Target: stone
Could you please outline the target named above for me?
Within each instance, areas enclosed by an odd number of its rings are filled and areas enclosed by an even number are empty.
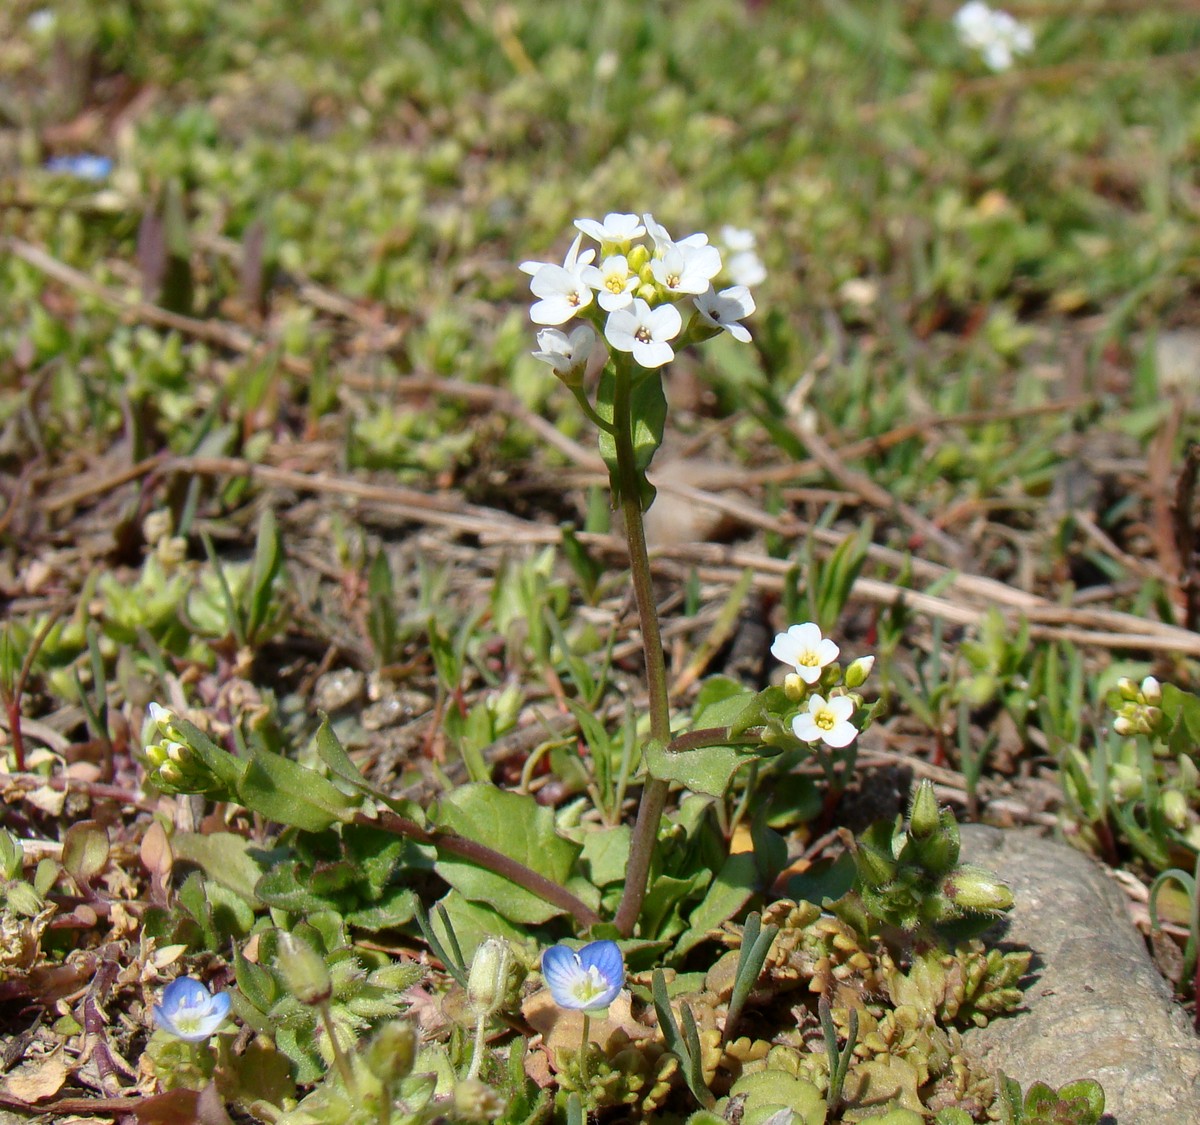
[[[963,1035],[967,1050],[993,1071],[1002,1071],[1026,1088],[1039,1079],[1056,1088],[1079,1078],[1094,1078],[1103,1086],[1106,1098],[1105,1125],[1155,1125],[1160,1122],[1200,1122],[1200,1042],[1150,958],[1143,939],[1129,918],[1125,895],[1099,864],[1077,850],[1025,829],[1003,830],[977,825],[962,826],[963,860],[990,868],[1012,886],[1016,902],[1008,917],[984,938],[1031,949],[1035,952],[1023,1010]]]

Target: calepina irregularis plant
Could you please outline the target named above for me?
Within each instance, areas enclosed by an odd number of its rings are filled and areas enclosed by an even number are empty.
[[[623,525],[645,661],[646,725],[631,721],[621,744],[618,793],[640,792],[633,825],[622,823],[619,798],[596,820],[578,803],[557,811],[491,782],[480,757],[470,780],[421,805],[368,782],[325,721],[308,755],[285,755],[276,732],[251,722],[221,733],[201,711],[151,706],[144,731],[146,780],[163,792],[197,794],[284,827],[270,851],[237,833],[176,833],[158,855],[168,875],[174,847],[198,869],[147,913],[147,934],[195,954],[234,954],[229,994],[181,977],[153,1009],[160,1031],[149,1056],[165,1087],[216,1091],[260,1119],[285,1125],[472,1120],[578,1122],[609,1107],[640,1120],[690,1107],[696,1121],[859,1120],[937,1111],[945,1123],[980,1119],[996,1101],[995,1085],[963,1055],[957,1030],[1014,1008],[1028,955],[986,951],[974,935],[1012,903],[1008,889],[988,872],[959,864],[957,826],[926,783],[916,791],[909,815],[849,841],[854,868],[817,903],[779,899],[770,890],[788,860],[786,843],[752,799],[768,777],[785,782],[798,762],[814,759],[832,787],[844,787],[871,711],[860,693],[874,663],[869,654],[842,667],[840,647],[809,622],[778,634],[771,651],[787,671],[762,692],[718,677],[702,685],[688,714],[673,714],[643,518],[656,493],[646,474],[663,439],[667,412],[661,374],[676,352],[724,334],[745,343],[754,300],[703,233],[676,239],[650,215],[584,220],[562,264],[528,262],[538,351],[593,422]],[[433,966],[389,958],[380,936],[402,930],[424,938]],[[227,1011],[254,1034],[254,1050],[232,1051]],[[735,262],[743,280],[762,270],[741,235]],[[579,717],[597,755],[607,735],[594,716]],[[748,824],[749,851],[729,845],[740,823]],[[533,1032],[541,1033],[541,1064],[526,1056]],[[22,884],[16,868],[6,875],[15,904]],[[707,972],[694,950],[713,951]],[[423,898],[449,887],[429,910]],[[544,989],[526,980],[540,968]]]

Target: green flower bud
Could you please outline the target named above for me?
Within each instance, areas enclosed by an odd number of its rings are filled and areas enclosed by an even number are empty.
[[[509,972],[514,957],[508,942],[490,937],[478,946],[472,961],[467,984],[468,1001],[477,1016],[490,1015],[503,1006],[507,991]]]
[[[1186,826],[1188,819],[1188,803],[1184,794],[1176,789],[1168,789],[1162,793],[1162,810],[1167,823],[1177,830],[1181,830]]]
[[[1139,686],[1129,677],[1121,677],[1117,682],[1116,689],[1120,697],[1124,700],[1131,702],[1135,702],[1138,697]]]
[[[1194,793],[1200,780],[1200,773],[1191,757],[1186,754],[1180,754],[1178,758],[1178,772],[1177,784],[1181,791],[1188,793]]]
[[[288,989],[301,1003],[311,1006],[319,1005],[329,1000],[332,994],[332,981],[323,957],[304,941],[289,933],[281,931],[276,963],[283,976]]]
[[[631,273],[641,276],[644,270],[648,269],[650,258],[650,251],[647,246],[639,244],[632,247],[626,256],[627,265]]]
[[[943,895],[961,909],[978,912],[997,912],[1010,909],[1014,901],[1011,889],[992,872],[976,865],[962,865],[944,879],[940,888]]]
[[[1137,799],[1142,795],[1144,788],[1144,781],[1140,769],[1132,765],[1118,762],[1110,765],[1109,772],[1109,792],[1114,799],[1123,802]]]
[[[938,802],[931,782],[927,779],[920,782],[913,796],[910,811],[910,835],[916,839],[927,839],[940,827],[940,820]]]
[[[868,655],[857,659],[848,666],[845,673],[845,686],[852,690],[858,688],[865,682],[873,668],[875,661],[875,655]]]
[[[645,281],[639,286],[635,292],[635,296],[644,300],[653,307],[658,303],[659,297],[659,290],[657,285],[652,279],[651,274],[651,280]]]
[[[1147,676],[1140,685],[1140,693],[1141,701],[1155,708],[1160,707],[1162,700],[1162,690],[1159,681],[1151,676]]]
[[[505,1099],[496,1091],[477,1079],[469,1078],[456,1083],[454,1089],[455,1109],[460,1117],[474,1121],[492,1121],[502,1115],[506,1106]]]
[[[168,761],[157,770],[155,777],[156,784],[161,783],[162,787],[178,788],[184,783],[184,772],[176,765]]]
[[[416,1056],[417,1038],[412,1026],[402,1020],[393,1020],[384,1024],[374,1036],[364,1052],[363,1060],[367,1068],[383,1083],[391,1084],[410,1075]]]
[[[883,888],[895,879],[898,871],[898,863],[891,855],[885,855],[872,847],[859,843],[852,854],[860,876],[866,884],[876,888]]]
[[[1162,724],[1164,716],[1162,710],[1155,706],[1146,706],[1141,709],[1139,728],[1146,734],[1153,734],[1159,730]]]

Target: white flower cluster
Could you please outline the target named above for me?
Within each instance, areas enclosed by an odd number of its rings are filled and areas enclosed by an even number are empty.
[[[529,315],[536,324],[550,326],[538,332],[535,357],[549,363],[568,385],[580,384],[597,337],[591,323],[585,321],[567,334],[558,328],[581,314],[598,325],[603,320],[604,336],[611,348],[628,354],[643,368],[658,368],[674,359],[673,343],[685,326],[678,304],[691,298],[704,336],[726,331],[738,341],[750,341],[750,333],[740,322],[756,310],[749,286],[765,279],[765,271],[755,252],[753,234],[726,226],[721,233],[731,255],[727,266],[718,248],[701,232],[676,240],[650,215],[610,213],[603,220],[576,219],[578,233],[561,265],[533,261],[521,262],[520,269],[531,276],[530,289],[536,298]],[[736,284],[718,291],[713,283],[724,271]],[[595,248],[581,249],[585,236],[599,244],[599,264]]]
[[[954,16],[954,25],[960,41],[965,46],[980,53],[986,65],[993,71],[1002,71],[1011,68],[1015,56],[1027,54],[1034,48],[1033,32],[1005,11],[992,9],[982,0],[970,0]]]

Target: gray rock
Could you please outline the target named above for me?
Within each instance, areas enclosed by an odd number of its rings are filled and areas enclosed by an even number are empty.
[[[1003,928],[987,936],[1034,950],[1025,1010],[965,1034],[966,1047],[992,1070],[1001,1070],[1026,1088],[1037,1079],[1056,1087],[1080,1078],[1094,1078],[1105,1088],[1107,1121],[1123,1125],[1171,1125],[1200,1122],[1200,1043],[1148,955],[1142,938],[1129,919],[1124,895],[1099,865],[1080,852],[1031,832],[970,825],[962,827],[963,860],[987,866],[1008,882],[1014,891],[1015,904]]]

